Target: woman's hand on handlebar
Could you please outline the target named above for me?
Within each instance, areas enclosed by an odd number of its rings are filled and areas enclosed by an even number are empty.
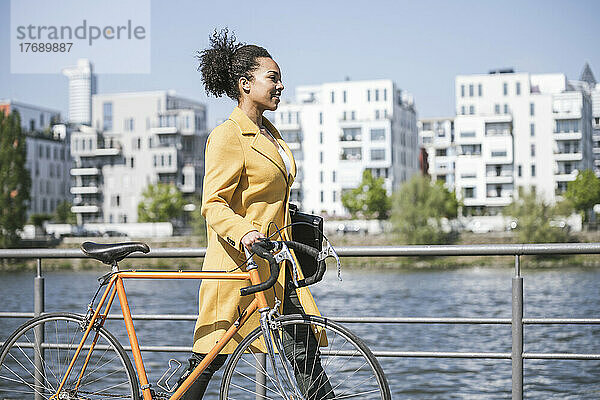
[[[264,235],[258,231],[254,230],[256,231],[251,231],[242,237],[241,242],[248,250],[251,250],[252,245],[257,242],[261,239],[265,238],[265,235]]]

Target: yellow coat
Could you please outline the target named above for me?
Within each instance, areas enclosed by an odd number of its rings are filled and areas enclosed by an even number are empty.
[[[263,117],[263,124],[273,135],[287,154],[291,162],[291,171],[287,177],[285,165],[273,143],[260,132],[258,128],[240,108],[236,107],[227,120],[212,131],[207,142],[205,157],[205,172],[203,188],[202,213],[207,222],[208,244],[203,266],[203,271],[232,271],[245,260],[241,238],[250,231],[257,230],[268,236],[280,228],[290,223],[289,204],[290,189],[296,174],[296,167],[292,153],[279,133],[267,119]],[[249,285],[249,281],[229,281],[203,280],[199,292],[199,316],[195,326],[193,352],[207,353],[239,316],[238,307],[243,311],[255,296],[240,296],[239,289]],[[244,337],[259,325],[259,313],[255,312],[220,353],[230,354]],[[310,291],[306,288],[297,289],[300,301],[306,314],[320,315]],[[275,287],[265,292],[269,305],[274,307],[274,295],[283,302],[285,271],[283,265]],[[268,264],[255,256],[263,282],[269,275]],[[288,228],[282,232],[282,240],[290,240],[292,231]],[[281,239],[274,235],[273,240]]]

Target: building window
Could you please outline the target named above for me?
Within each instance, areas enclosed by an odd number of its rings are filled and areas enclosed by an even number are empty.
[[[375,110],[375,118],[377,121],[380,117],[380,112],[379,110]]]
[[[331,103],[333,104],[335,100],[335,92],[333,91],[331,91]]]
[[[518,177],[521,177],[522,175],[522,166],[520,165],[518,165]]]
[[[372,162],[373,161],[378,161],[385,160],[385,149],[371,149],[371,153],[370,153]]]
[[[320,191],[320,202],[323,203],[324,201],[324,191]]]
[[[534,157],[535,155],[535,144],[531,144],[530,147],[530,153],[531,157]]]
[[[474,105],[470,105],[469,108],[469,113],[470,115],[474,115],[475,113],[475,109]]]
[[[478,96],[481,97],[482,95],[482,84],[478,84]]]
[[[323,154],[322,150],[319,154],[319,161],[322,165],[323,161]]]
[[[580,132],[580,121],[578,120],[556,120],[556,125],[555,132],[557,133],[561,133]]]
[[[351,120],[355,120],[355,111],[351,111]]]
[[[347,119],[347,115],[346,111],[343,111],[343,115],[342,120],[346,121],[345,120]]]
[[[336,191],[332,191],[332,201],[335,202],[337,201]]]
[[[322,125],[323,123],[323,114],[321,111],[319,114],[319,124]]]
[[[387,90],[385,87],[383,90],[383,100],[386,101],[387,101]]]
[[[521,93],[521,86],[520,82],[516,82],[516,95],[520,95]]]
[[[347,92],[345,89],[343,92],[343,103],[346,103],[347,101]]]
[[[473,97],[474,95],[474,86],[475,85],[471,84],[469,86],[469,97]]]
[[[530,123],[530,135],[531,137],[535,136],[535,125],[534,123]]]
[[[375,101],[378,102],[379,100],[379,89],[375,89]]]
[[[464,190],[464,198],[475,198],[475,187],[466,187],[462,190]]]
[[[465,85],[461,85],[461,97],[465,97]]]
[[[506,96],[508,95],[508,85],[505,81],[505,83],[503,83],[503,95]]]
[[[319,174],[320,178],[320,183],[323,183],[324,181],[324,172],[322,171],[321,170]]]
[[[375,129],[371,129],[370,132],[370,137],[371,141],[384,141],[385,139],[385,129],[379,128]]]
[[[531,176],[534,177],[536,176],[536,168],[535,164],[532,164],[531,167]]]
[[[463,106],[465,105],[461,106],[461,115],[465,115],[465,106]]]
[[[371,91],[369,88],[367,91],[367,102],[370,102],[371,100]]]
[[[319,133],[319,143],[322,144],[323,144],[323,133],[321,130]]]
[[[504,104],[504,114],[508,114],[509,113],[508,104]]]
[[[499,104],[495,104],[494,107],[494,113],[496,114],[500,114],[500,106]]]
[[[107,102],[103,103],[103,130],[112,130],[112,103],[110,102]]]
[[[332,182],[335,183],[336,181],[336,171],[334,171],[336,170],[332,171]]]
[[[135,164],[135,160],[134,157],[131,157],[130,160],[130,167],[133,168],[134,168]]]
[[[124,130],[127,131],[133,131],[134,129],[134,120],[133,118],[129,118],[124,120]]]
[[[491,154],[492,157],[506,157],[507,153],[506,151],[492,151]]]
[[[534,103],[530,103],[530,116],[534,116],[535,114],[535,107]]]

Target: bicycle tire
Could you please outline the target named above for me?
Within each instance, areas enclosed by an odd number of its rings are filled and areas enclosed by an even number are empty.
[[[303,372],[311,376],[313,370],[320,371],[311,382],[310,378],[302,384],[298,384],[298,380],[294,383],[300,392],[300,396],[290,396],[290,392],[282,393],[278,387],[271,363],[267,354],[265,363],[258,367],[260,353],[253,344],[259,339],[264,345],[264,338],[260,326],[243,339],[229,358],[222,379],[220,393],[220,400],[237,399],[275,399],[286,398],[318,400],[323,398],[366,399],[390,400],[391,396],[385,375],[378,361],[362,340],[342,325],[322,317],[306,315],[287,315],[276,318],[277,335],[287,332],[288,338],[295,336],[300,340],[287,343],[295,343],[292,347],[288,346],[284,353],[297,351],[296,344],[302,341],[308,342],[310,334],[316,340],[312,327],[317,327],[327,335],[328,346],[319,348],[319,362],[315,357],[311,362],[305,356],[303,366],[295,362],[295,358],[288,353],[286,358],[275,356],[276,366],[280,379],[286,380],[281,361],[289,358],[294,375]],[[261,381],[256,378],[257,370],[267,374]],[[329,379],[322,379],[325,374]],[[328,383],[331,390],[326,389]]]
[[[83,334],[84,317],[78,314],[66,313],[50,313],[31,319],[22,325],[9,337],[0,350],[0,399],[18,399],[23,398],[48,399],[56,392]],[[60,399],[111,400],[124,399],[139,400],[139,388],[135,371],[127,354],[116,338],[102,326],[98,331],[98,340],[77,390],[74,389],[81,366],[88,353],[85,349],[81,351],[61,392],[56,398]],[[97,330],[92,329],[86,343],[90,343]],[[35,341],[43,334],[41,348]],[[36,356],[40,361],[36,367]]]

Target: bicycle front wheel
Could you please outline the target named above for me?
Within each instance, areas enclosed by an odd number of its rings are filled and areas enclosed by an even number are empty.
[[[139,400],[139,391],[136,376],[129,358],[115,337],[102,327],[98,331],[98,339],[90,358],[85,362],[91,342],[97,331],[93,329],[90,333],[82,351],[77,358],[62,390],[57,395],[57,391],[84,333],[84,318],[76,314],[66,313],[52,313],[35,318],[25,323],[10,336],[0,351],[0,399],[74,399],[96,400],[109,399],[124,399]]]
[[[225,369],[221,386],[221,399],[293,399],[298,400],[351,399],[368,399],[387,400],[391,399],[390,391],[384,373],[374,355],[360,339],[343,326],[321,317],[305,315],[291,315],[278,317],[270,333],[275,348],[283,349],[284,357],[278,351],[274,356],[274,366],[269,356],[259,352],[257,343],[265,344],[265,338],[260,328],[256,329],[241,342],[231,356]],[[316,342],[324,343],[326,337],[327,347],[318,347]]]

